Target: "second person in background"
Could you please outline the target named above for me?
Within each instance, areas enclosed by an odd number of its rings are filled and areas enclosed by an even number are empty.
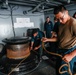
[[[47,17],[45,22],[44,25],[44,32],[47,38],[51,38],[52,34],[53,27],[53,23],[51,21],[49,17]]]

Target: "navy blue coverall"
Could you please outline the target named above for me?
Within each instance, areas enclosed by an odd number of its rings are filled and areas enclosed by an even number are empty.
[[[51,30],[52,32],[53,28],[53,24],[50,20],[48,23],[46,21],[44,25],[44,30],[46,33],[46,37],[49,38],[52,36]]]
[[[34,42],[33,49],[36,47],[37,47],[42,44],[42,40],[41,42],[42,37],[44,37],[43,32],[42,31],[38,31],[38,33],[36,37],[32,36],[31,41],[32,42]],[[42,48],[41,46],[37,51],[38,51],[39,59],[41,57],[43,53]]]

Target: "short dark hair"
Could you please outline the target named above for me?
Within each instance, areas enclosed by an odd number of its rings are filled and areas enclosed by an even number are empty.
[[[65,5],[61,5],[54,8],[54,14],[59,14],[57,13],[62,12],[66,10],[67,9],[63,6]]]
[[[46,19],[51,17],[47,16]]]
[[[33,29],[32,35],[33,34],[34,34],[38,32],[38,29]]]

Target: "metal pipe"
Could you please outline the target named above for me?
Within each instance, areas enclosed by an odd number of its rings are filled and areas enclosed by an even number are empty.
[[[39,11],[42,12],[49,11],[55,9],[53,8],[48,8],[50,9],[46,9]]]
[[[32,6],[36,6],[36,4],[30,4],[23,2],[25,3],[21,2],[17,2],[13,1],[8,1],[9,4],[14,4],[21,5]]]
[[[14,26],[13,17],[13,13],[12,8],[13,7],[9,6],[10,8],[10,12],[11,16],[12,26],[14,36],[15,38],[15,31]]]
[[[33,9],[28,11],[30,11],[33,12],[39,8],[42,4],[46,3],[47,2],[43,2],[39,4]]]
[[[37,10],[41,5],[45,4],[49,4],[53,6],[58,6],[56,5],[63,4],[58,2],[52,1],[48,1],[50,2],[45,1],[37,5],[34,9],[30,10],[27,11],[33,12]],[[48,10],[48,9],[47,8],[47,10]]]

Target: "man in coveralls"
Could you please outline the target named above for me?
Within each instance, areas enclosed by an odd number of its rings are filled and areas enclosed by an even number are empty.
[[[43,32],[37,29],[35,29],[34,28],[33,33],[31,40],[31,50],[36,50],[38,53],[39,59],[41,59],[43,52],[41,47],[42,41],[41,40],[44,36]]]
[[[53,27],[53,23],[51,22],[49,16],[48,18],[47,16],[46,21],[44,24],[44,33],[45,33],[47,38],[51,38],[52,34]]]

